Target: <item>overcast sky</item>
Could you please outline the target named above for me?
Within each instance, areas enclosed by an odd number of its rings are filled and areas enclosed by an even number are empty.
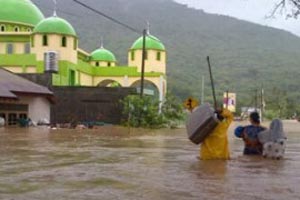
[[[298,20],[290,18],[286,19],[284,12],[284,10],[282,15],[279,13],[275,15],[275,18],[270,18],[268,17],[274,7],[275,3],[280,0],[174,0],[181,3],[186,4],[191,7],[201,9],[208,13],[214,13],[232,16],[241,19],[269,26],[275,27],[281,29],[287,30],[291,32],[300,36],[300,17]]]

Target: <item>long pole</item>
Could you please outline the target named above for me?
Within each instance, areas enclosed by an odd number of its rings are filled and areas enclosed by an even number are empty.
[[[212,90],[213,97],[215,110],[216,108],[217,110],[217,103],[216,99],[215,90],[213,78],[212,73],[210,62],[209,56],[207,56],[207,59],[209,70],[211,82]]]
[[[144,87],[144,76],[145,66],[146,50],[146,37],[147,31],[145,28],[143,31],[143,40],[142,55],[141,73],[141,83],[140,90],[141,88],[140,94],[141,99],[143,97]]]

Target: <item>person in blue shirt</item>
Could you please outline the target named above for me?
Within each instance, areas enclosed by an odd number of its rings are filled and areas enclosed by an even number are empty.
[[[245,126],[240,126],[235,129],[235,136],[239,138],[242,138],[244,142],[244,152],[243,150],[244,155],[262,155],[263,147],[258,138],[259,133],[265,130],[266,130],[266,128],[260,125],[260,118],[258,113],[253,111],[250,115],[250,123],[252,124]]]

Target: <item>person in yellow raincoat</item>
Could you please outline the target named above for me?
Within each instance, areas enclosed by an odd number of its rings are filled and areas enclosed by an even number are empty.
[[[209,134],[201,144],[200,153],[200,159],[204,160],[221,159],[225,160],[230,159],[229,146],[228,144],[227,131],[230,125],[233,120],[233,116],[231,112],[229,110],[225,109],[221,111],[219,111],[219,119],[222,118],[217,126],[210,135]]]

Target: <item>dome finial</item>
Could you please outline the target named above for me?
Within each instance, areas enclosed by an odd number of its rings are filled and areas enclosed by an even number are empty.
[[[56,13],[57,9],[57,1],[55,0],[53,0],[54,5],[54,9],[53,16],[56,17],[57,17],[57,11]]]
[[[146,31],[147,29],[147,35],[150,35],[150,24],[148,20],[146,22],[147,26]]]
[[[104,48],[103,45],[103,37],[101,35],[100,42],[100,48]]]

